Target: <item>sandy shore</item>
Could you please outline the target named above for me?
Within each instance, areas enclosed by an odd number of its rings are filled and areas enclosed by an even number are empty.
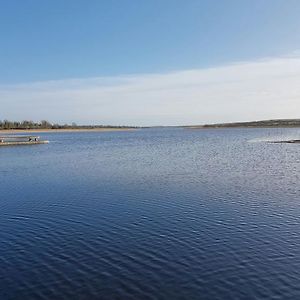
[[[117,131],[127,131],[136,130],[136,128],[96,128],[92,129],[39,129],[19,130],[0,130],[0,134],[18,134],[25,133],[23,134],[45,133],[51,133],[70,132],[98,132]]]

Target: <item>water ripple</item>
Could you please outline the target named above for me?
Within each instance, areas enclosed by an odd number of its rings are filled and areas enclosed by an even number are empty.
[[[275,134],[271,129],[196,131],[174,130],[144,130],[128,133],[56,134],[56,141],[35,151],[17,148],[0,153],[1,198],[0,203],[0,299],[213,299],[300,299],[300,204],[299,200],[300,148],[286,144],[250,143]],[[297,134],[288,129],[281,129],[280,136],[289,136]]]

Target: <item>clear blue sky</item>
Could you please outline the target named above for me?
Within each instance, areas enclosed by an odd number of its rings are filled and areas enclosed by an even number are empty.
[[[276,118],[300,118],[300,0],[105,0],[0,0],[0,119],[31,119],[36,120],[45,119],[61,123],[73,121],[84,124],[96,123],[101,124],[164,125],[194,124]]]
[[[289,53],[300,48],[300,0],[146,0],[47,0],[0,0],[0,84],[89,77],[125,74],[158,72],[214,66],[242,60],[246,60]]]

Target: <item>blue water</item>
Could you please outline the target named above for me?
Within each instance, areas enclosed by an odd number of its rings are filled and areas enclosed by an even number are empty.
[[[47,145],[0,148],[0,299],[231,299],[300,299],[300,144],[270,144],[267,140],[300,137],[300,129],[229,129],[207,130],[167,129],[146,129],[126,132],[82,133],[50,133],[42,135],[51,142]]]

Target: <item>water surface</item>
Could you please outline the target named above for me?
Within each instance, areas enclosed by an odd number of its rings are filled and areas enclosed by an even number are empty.
[[[222,129],[216,130],[146,129],[126,132],[45,133],[43,137],[51,141],[48,145],[0,148],[0,299],[300,299],[300,144],[269,144],[267,140],[300,137],[300,129]]]

